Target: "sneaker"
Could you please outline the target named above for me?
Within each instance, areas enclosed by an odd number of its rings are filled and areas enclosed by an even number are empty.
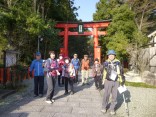
[[[43,97],[43,94],[39,94],[39,97]]]
[[[50,101],[53,103],[56,101],[53,99]]]
[[[106,109],[102,109],[101,111],[102,113],[106,113]]]
[[[67,95],[68,93],[69,92],[65,92],[64,95]]]
[[[115,111],[111,111],[110,113],[111,115],[115,115],[116,114]]]
[[[73,90],[70,94],[71,95],[75,94],[74,93]]]
[[[49,104],[52,104],[52,101],[48,100],[44,101]]]

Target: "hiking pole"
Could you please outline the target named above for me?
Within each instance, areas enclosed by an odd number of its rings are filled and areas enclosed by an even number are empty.
[[[127,105],[124,93],[123,92],[123,96],[125,107],[126,113],[128,117],[129,115],[128,105]]]

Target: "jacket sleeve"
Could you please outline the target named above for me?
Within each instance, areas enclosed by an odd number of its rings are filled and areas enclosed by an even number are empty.
[[[31,72],[35,69],[34,68],[35,61],[32,61],[30,68],[30,72]]]
[[[107,79],[106,78],[107,73],[106,66],[107,68],[107,63],[105,62],[104,61],[103,68],[103,80]]]
[[[50,72],[52,69],[50,64],[50,60],[48,59],[46,62],[46,67],[48,72]]]

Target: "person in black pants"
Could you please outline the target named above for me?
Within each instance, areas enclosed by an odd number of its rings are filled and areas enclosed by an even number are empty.
[[[58,67],[58,63],[56,59],[55,61],[55,55],[54,51],[50,51],[49,54],[50,54],[50,58],[46,61],[45,66],[45,67],[47,70],[46,76],[47,80],[47,86],[48,86],[46,98],[46,102],[49,104],[53,103],[54,101],[53,97],[54,95],[55,87],[57,76],[58,74],[59,76]]]
[[[30,74],[29,72],[31,78],[32,76],[32,72],[34,69],[34,97],[37,97],[39,95],[41,98],[43,96],[44,82],[44,73],[43,64],[43,60],[41,58],[41,53],[40,52],[36,52],[36,59],[32,61],[30,68]]]
[[[71,95],[75,94],[74,93],[74,87],[73,87],[75,75],[75,71],[74,67],[72,63],[70,63],[70,60],[67,56],[65,59],[65,64],[63,66],[63,70],[62,75],[65,79],[65,93],[63,94],[67,95],[68,93],[68,83],[69,83],[71,90]]]
[[[93,69],[92,67],[93,73],[92,71],[95,83],[95,85],[96,89],[97,89],[101,90],[102,88],[102,78],[103,66],[99,63],[99,59],[97,57],[94,62]]]
[[[64,59],[62,54],[59,54],[58,64],[59,66],[59,71],[60,75],[58,77],[58,86],[62,87],[63,84],[64,86],[64,78],[62,76],[62,67],[64,64]],[[62,84],[61,86],[61,82],[62,80]]]

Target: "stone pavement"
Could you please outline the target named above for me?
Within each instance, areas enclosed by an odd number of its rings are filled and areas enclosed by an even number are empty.
[[[99,91],[95,90],[95,88],[93,84],[93,80],[91,80],[91,83],[88,87],[87,85],[82,87],[79,83],[79,85],[75,85],[75,91],[76,91],[74,95],[70,95],[64,96],[64,87],[56,87],[55,98],[54,98],[56,102],[52,104],[49,104],[45,103],[45,96],[42,98],[36,97],[38,98],[33,98],[32,94],[30,95],[24,96],[26,97],[19,101],[13,104],[8,108],[4,112],[0,117],[103,117],[103,114],[100,112],[101,108],[101,97]]]
[[[38,98],[33,98],[33,85],[29,85],[31,86],[27,93],[22,94],[22,97],[20,96],[21,94],[19,94],[15,96],[10,96],[9,100],[7,106],[4,106],[0,107],[0,117],[111,117],[111,116],[108,111],[105,115],[100,112],[101,110],[101,103],[102,101],[103,89],[100,93],[97,89],[96,91],[94,86],[93,79],[90,79],[90,85],[83,86],[83,87],[79,84],[75,84],[75,89],[76,93],[74,95],[70,95],[64,96],[64,87],[60,87],[56,86],[55,98],[56,102],[52,104],[49,104],[45,103],[45,96],[42,98],[36,97]],[[155,112],[156,104],[156,89],[155,89],[129,87],[128,88],[129,91],[125,92],[126,101],[128,105],[129,111],[129,117],[156,117],[156,110]],[[124,106],[122,95],[118,95],[118,102],[116,110],[117,114],[116,113],[115,117],[126,117],[125,108],[125,104]],[[17,98],[17,100],[12,103],[9,103],[12,98]],[[33,81],[29,81],[29,83],[33,84]],[[46,85],[45,87],[45,92],[46,94]]]

